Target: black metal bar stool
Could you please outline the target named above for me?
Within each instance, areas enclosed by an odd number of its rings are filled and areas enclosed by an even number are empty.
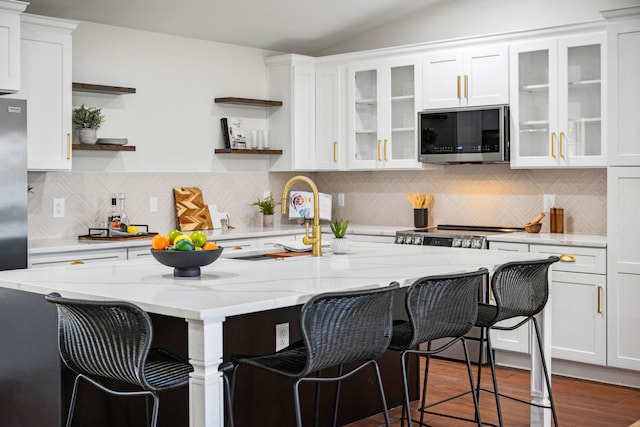
[[[412,426],[412,418],[410,414],[409,398],[407,381],[408,355],[413,354],[426,357],[419,425],[424,425],[424,414],[431,405],[426,405],[428,371],[431,355],[439,353],[458,342],[462,343],[466,360],[470,385],[469,391],[472,395],[477,423],[481,426],[481,420],[471,366],[466,343],[464,336],[473,326],[477,317],[479,294],[488,279],[488,270],[483,268],[475,272],[424,277],[415,281],[407,291],[405,302],[408,320],[394,320],[393,335],[389,349],[402,351],[402,369],[404,392],[402,424],[406,413],[409,426]],[[450,338],[436,349],[431,349],[431,340]],[[430,343],[425,351],[416,347],[422,343]]]
[[[147,313],[134,304],[120,301],[92,301],[63,298],[57,293],[51,293],[45,297],[48,302],[56,303],[58,315],[59,352],[65,365],[77,374],[74,384],[66,426],[71,427],[75,405],[79,380],[83,379],[104,391],[118,396],[152,396],[154,401],[150,426],[156,426],[159,404],[158,392],[186,385],[193,367],[183,359],[167,351],[160,349],[151,349],[153,334],[151,319]],[[140,391],[116,391],[102,384],[103,379],[117,380],[140,387]]]
[[[541,312],[547,304],[549,293],[548,272],[551,265],[560,260],[555,255],[547,259],[518,262],[510,262],[499,266],[494,273],[491,280],[491,289],[496,305],[484,303],[479,304],[476,326],[481,328],[480,342],[486,338],[489,360],[493,383],[493,390],[482,389],[480,384],[482,365],[479,363],[477,383],[478,390],[488,391],[494,394],[500,427],[504,426],[500,403],[500,396],[504,397],[534,406],[551,409],[555,426],[558,426],[557,414],[551,389],[550,376],[545,359],[538,323],[535,316]],[[489,330],[514,330],[529,323],[533,322],[537,345],[541,358],[541,363],[549,396],[550,405],[542,405],[519,399],[499,393],[495,370],[495,363]],[[508,327],[495,325],[500,321],[521,316],[526,318],[516,324]]]
[[[369,365],[374,365],[386,426],[390,425],[383,386],[378,365],[376,359],[386,351],[390,342],[392,333],[392,315],[393,295],[399,285],[394,282],[388,286],[364,290],[325,293],[314,296],[301,309],[300,325],[302,341],[277,352],[261,356],[231,356],[232,361],[221,364],[219,369],[224,377],[229,425],[233,426],[234,381],[239,366],[250,366],[294,379],[294,402],[297,426],[302,427],[302,419],[300,405],[299,387],[302,382],[338,382],[334,405],[333,426],[337,421],[337,414],[340,382]],[[321,376],[321,370],[339,366],[338,376]],[[347,372],[343,374],[343,365],[359,362]]]

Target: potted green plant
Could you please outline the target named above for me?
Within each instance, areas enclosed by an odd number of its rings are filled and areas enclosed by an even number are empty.
[[[90,107],[86,107],[83,103],[82,106],[73,110],[72,119],[74,128],[78,129],[79,137],[79,142],[82,144],[95,144],[97,140],[97,131],[102,125],[104,118],[100,108]]]
[[[256,202],[250,204],[250,206],[258,206],[259,209],[263,216],[263,226],[273,226],[273,219],[275,211],[275,207],[278,204],[273,197],[270,195],[261,201],[259,197]]]
[[[349,248],[348,241],[345,236],[347,230],[349,225],[349,220],[337,219],[330,223],[330,228],[333,233],[335,238],[331,242],[331,246],[333,254],[343,254],[348,252]]]

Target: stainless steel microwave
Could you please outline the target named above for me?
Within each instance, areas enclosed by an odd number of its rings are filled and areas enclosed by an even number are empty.
[[[467,108],[462,108],[435,110],[426,110],[419,113],[419,137],[420,161],[426,163],[476,163],[491,162],[496,163],[509,161],[509,107],[504,105]]]

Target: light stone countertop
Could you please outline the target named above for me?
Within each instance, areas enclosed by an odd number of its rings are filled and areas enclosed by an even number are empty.
[[[189,319],[219,319],[228,316],[303,304],[313,295],[324,292],[386,285],[395,280],[405,287],[421,276],[475,270],[481,267],[492,269],[497,265],[508,261],[539,258],[544,256],[524,253],[498,251],[356,242],[351,242],[351,252],[346,255],[335,255],[328,253],[321,257],[302,256],[283,259],[270,259],[255,261],[220,258],[216,262],[202,268],[202,275],[198,278],[174,278],[172,269],[157,262],[153,258],[7,271],[0,271],[0,286],[40,294],[56,291],[67,297],[94,299],[100,298],[126,300],[139,305],[149,312]]]
[[[549,245],[566,246],[607,248],[607,236],[603,235],[578,234],[560,233],[536,233],[516,232],[514,233],[504,233],[487,236],[488,241],[515,243],[538,244]]]

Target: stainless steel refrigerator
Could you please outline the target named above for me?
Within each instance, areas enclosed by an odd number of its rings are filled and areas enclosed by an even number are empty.
[[[25,100],[0,98],[0,221],[0,270],[27,268],[27,225],[28,221],[27,198],[28,193],[27,174],[27,105]]]

